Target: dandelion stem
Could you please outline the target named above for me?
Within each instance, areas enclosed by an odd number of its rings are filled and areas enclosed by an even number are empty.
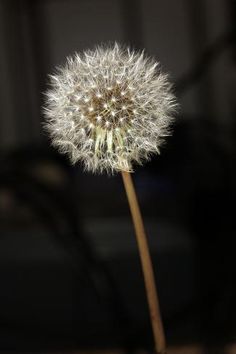
[[[165,336],[161,316],[158,297],[157,291],[155,283],[154,275],[152,263],[150,255],[148,243],[145,231],[142,217],[135,189],[133,183],[132,178],[129,172],[122,171],[121,172],[126,193],[135,230],[138,247],[141,261],[148,303],[151,322],[155,345],[155,349],[157,354],[166,354],[166,347]]]

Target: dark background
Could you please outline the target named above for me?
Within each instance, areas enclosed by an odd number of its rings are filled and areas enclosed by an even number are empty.
[[[131,353],[138,348],[152,348],[152,340],[141,270],[128,207],[120,176],[97,176],[82,172],[81,166],[71,167],[67,159],[51,149],[48,137],[42,128],[43,93],[47,86],[47,74],[52,72],[55,66],[64,63],[66,56],[103,42],[112,41],[128,44],[138,49],[143,48],[162,63],[163,70],[170,73],[181,108],[177,117],[173,135],[162,150],[162,155],[136,170],[134,179],[143,212],[153,258],[167,338],[170,345],[193,343],[203,345],[205,353],[221,353],[222,348],[236,339],[236,327],[235,204],[235,157],[236,107],[235,99],[236,81],[236,3],[232,0],[32,0],[1,0],[0,5],[0,282],[0,351],[25,353],[48,350],[66,350],[84,348],[103,348],[120,347]]]

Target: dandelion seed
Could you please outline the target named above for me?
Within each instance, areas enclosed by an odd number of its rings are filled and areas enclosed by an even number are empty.
[[[51,86],[47,93],[47,98],[45,110],[46,122],[46,127],[51,135],[53,144],[62,151],[68,154],[72,162],[82,161],[86,169],[95,172],[101,172],[105,170],[111,173],[122,170],[132,171],[135,163],[140,164],[149,159],[152,153],[159,153],[159,149],[165,138],[170,132],[170,127],[176,107],[176,101],[171,89],[171,85],[168,81],[168,77],[160,71],[159,64],[152,59],[147,57],[142,53],[123,48],[116,44],[111,47],[98,47],[93,51],[86,51],[83,55],[76,54],[68,60],[64,68],[60,68],[55,75],[51,76]],[[68,125],[68,116],[73,117],[74,125]]]

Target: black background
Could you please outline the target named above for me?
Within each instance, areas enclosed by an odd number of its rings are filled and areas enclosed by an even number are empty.
[[[61,156],[50,147],[50,142],[42,127],[43,120],[42,107],[49,74],[53,72],[55,66],[64,63],[66,56],[104,42],[117,41],[147,52],[161,62],[163,70],[170,73],[181,109],[176,118],[173,137],[169,138],[160,156],[136,170],[134,178],[148,233],[159,292],[162,311],[168,342],[172,344],[198,343],[204,345],[207,353],[216,353],[221,347],[235,340],[236,291],[235,280],[235,164],[235,71],[236,57],[235,36],[236,8],[234,0],[42,0],[6,0],[0,2],[0,271],[0,352],[28,352],[85,348],[122,347],[130,353],[136,348],[152,348],[152,340],[141,270],[128,207],[120,176],[93,175],[83,172],[81,166],[71,167],[66,157]]]

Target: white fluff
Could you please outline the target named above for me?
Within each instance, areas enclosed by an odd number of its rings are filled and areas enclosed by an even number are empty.
[[[140,164],[149,158],[152,153],[158,153],[164,137],[169,136],[169,128],[176,106],[176,102],[167,75],[160,72],[159,64],[147,57],[142,53],[132,51],[128,48],[123,49],[117,44],[111,47],[98,46],[95,50],[89,50],[80,55],[76,53],[73,57],[69,57],[65,66],[58,68],[56,74],[50,76],[51,82],[51,88],[46,92],[47,100],[45,109],[46,121],[46,127],[52,138],[53,145],[59,148],[62,153],[68,154],[72,163],[82,161],[86,170],[97,172],[106,171],[110,173],[121,170],[132,171],[134,162]]]

